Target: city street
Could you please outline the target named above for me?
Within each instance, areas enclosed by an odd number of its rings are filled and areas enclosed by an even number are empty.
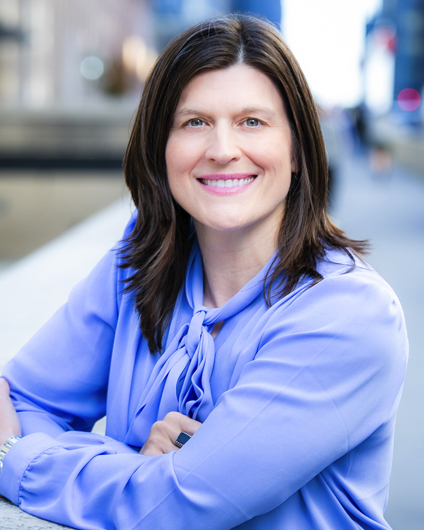
[[[332,217],[349,236],[360,239],[369,238],[372,245],[372,252],[369,257],[370,262],[395,290],[403,306],[410,340],[410,359],[403,397],[398,416],[390,496],[386,516],[394,530],[424,530],[423,482],[424,470],[424,279],[423,271],[424,255],[424,176],[414,174],[395,165],[386,171],[378,172],[371,170],[366,156],[344,160],[336,179]]]

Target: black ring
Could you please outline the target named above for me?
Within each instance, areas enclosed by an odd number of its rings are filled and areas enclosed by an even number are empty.
[[[191,435],[184,431],[181,431],[176,440],[173,442],[175,446],[179,448],[183,447],[183,445],[189,441],[191,437]]]

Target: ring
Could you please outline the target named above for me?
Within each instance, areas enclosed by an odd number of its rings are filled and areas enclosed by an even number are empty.
[[[191,435],[184,431],[181,431],[177,438],[176,439],[173,443],[176,447],[181,448],[182,448],[185,443],[192,437]]]

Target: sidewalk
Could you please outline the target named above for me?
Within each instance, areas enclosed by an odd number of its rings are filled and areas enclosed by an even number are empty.
[[[386,517],[394,530],[424,530],[423,482],[424,470],[424,279],[423,271],[424,255],[424,180],[422,176],[395,165],[388,173],[374,174],[363,157],[345,161],[337,178],[333,215],[337,223],[351,237],[359,239],[370,239],[373,248],[368,260],[394,289],[402,304],[407,324],[410,346],[410,358],[403,396],[398,416],[394,453],[394,460],[389,501]]]

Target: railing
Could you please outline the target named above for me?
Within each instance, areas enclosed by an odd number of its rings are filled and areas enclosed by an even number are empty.
[[[120,169],[131,129],[131,118],[136,108],[136,102],[129,102],[125,104],[108,105],[78,109],[21,110],[0,108],[0,168],[40,169],[55,168],[78,169],[82,168],[113,169]]]

